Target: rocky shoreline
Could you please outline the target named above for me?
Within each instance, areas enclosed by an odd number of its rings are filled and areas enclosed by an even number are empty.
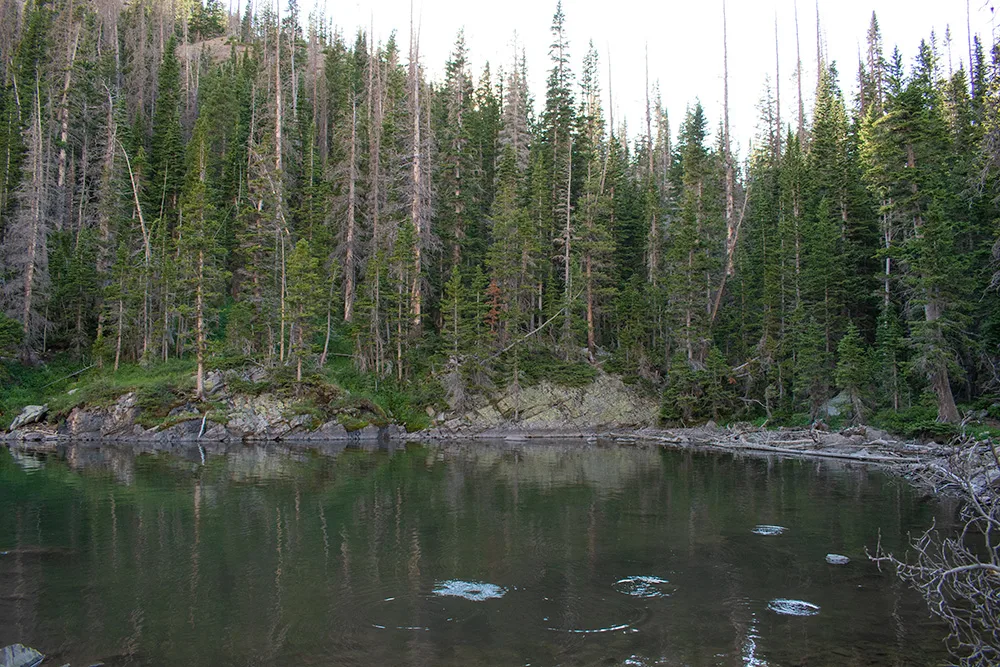
[[[339,397],[322,406],[325,417],[319,419],[314,411],[304,410],[297,398],[273,392],[245,393],[233,388],[254,383],[254,375],[245,378],[216,371],[210,374],[205,386],[213,409],[179,396],[167,415],[151,424],[139,394],[132,390],[103,405],[78,405],[66,413],[56,414],[46,405],[28,405],[14,420],[4,438],[7,442],[30,443],[62,441],[243,442],[298,442],[402,439],[413,436],[403,424],[395,423],[378,406],[362,398]],[[658,403],[612,375],[602,374],[585,387],[567,388],[544,382],[528,387],[507,389],[489,397],[482,396],[447,411],[427,410],[428,427],[420,431],[418,437],[435,439],[481,437],[504,437],[518,432],[535,437],[591,437],[616,429],[644,428],[657,423]]]
[[[205,418],[185,420],[162,430],[144,428],[135,424],[107,430],[107,423],[81,416],[55,428],[49,426],[23,427],[2,436],[7,445],[29,450],[51,450],[67,444],[133,446],[138,451],[155,451],[187,446],[200,446],[211,451],[233,446],[269,444],[279,447],[297,449],[315,447],[328,443],[348,445],[355,443],[400,445],[407,442],[498,441],[513,443],[577,440],[582,443],[610,442],[622,446],[636,445],[749,453],[807,458],[825,458],[893,468],[903,474],[929,464],[947,460],[954,449],[946,445],[900,441],[879,430],[862,426],[831,432],[814,429],[777,429],[709,426],[670,429],[616,425],[610,428],[570,427],[531,429],[519,424],[503,424],[487,427],[436,428],[409,433],[400,425],[376,426],[372,425],[350,432],[339,424],[327,424],[315,430],[301,430],[294,426],[270,428],[260,433],[237,433],[218,423],[207,424]]]
[[[616,376],[602,374],[586,387],[566,388],[544,382],[530,387],[508,389],[452,411],[429,415],[430,427],[413,432],[379,414],[376,406],[348,407],[332,419],[319,423],[313,414],[296,412],[295,400],[270,393],[252,395],[231,391],[222,372],[210,375],[209,389],[217,409],[206,413],[190,402],[174,406],[167,418],[154,426],[143,426],[143,410],[139,396],[130,391],[104,406],[76,406],[66,415],[51,415],[47,405],[25,407],[2,437],[7,444],[30,449],[49,449],[68,443],[105,443],[142,445],[142,449],[161,449],[183,444],[278,444],[306,447],[321,443],[492,440],[513,442],[548,439],[605,440],[625,445],[641,443],[672,447],[754,452],[787,456],[843,459],[873,465],[913,467],[948,458],[951,450],[948,446],[901,441],[880,430],[858,425],[835,433],[818,429],[757,428],[747,424],[722,429],[712,424],[697,428],[656,428],[659,406],[656,400],[629,386]]]

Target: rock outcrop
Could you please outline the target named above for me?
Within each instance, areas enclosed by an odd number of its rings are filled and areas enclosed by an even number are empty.
[[[128,392],[109,405],[75,407],[58,425],[43,423],[48,406],[28,406],[13,423],[9,439],[27,441],[89,440],[175,442],[287,441],[304,443],[331,440],[406,439],[407,430],[391,421],[379,407],[364,399],[351,399],[339,391],[324,410],[328,421],[318,418],[314,410],[305,410],[295,398],[273,393],[238,393],[226,384],[227,375],[215,370],[207,375],[205,387],[217,408],[206,414],[204,405],[182,400],[169,410],[159,426],[144,429],[142,408],[137,392]],[[438,414],[428,407],[433,426],[417,437],[445,438],[454,437],[591,437],[617,429],[636,429],[656,424],[658,401],[623,383],[619,377],[600,373],[592,383],[580,388],[567,388],[547,382],[475,398],[471,408],[459,412]],[[239,377],[240,382],[254,384],[267,379],[252,371]]]
[[[581,388],[566,388],[546,382],[518,389],[510,388],[491,398],[482,397],[468,410],[459,414],[441,415],[428,433],[432,437],[444,438],[451,437],[586,437],[608,432],[613,429],[633,429],[655,425],[659,407],[656,400],[623,383],[619,377],[602,373],[591,383]]]
[[[73,408],[59,425],[42,422],[48,411],[48,406],[28,406],[13,424],[7,439],[22,442],[55,442],[60,440],[150,442],[165,444],[187,442],[261,442],[272,441],[309,442],[339,440],[364,441],[404,437],[406,430],[395,424],[379,427],[357,419],[352,422],[361,426],[351,432],[336,420],[318,423],[314,415],[297,413],[294,400],[270,394],[225,396],[223,402],[225,409],[208,413],[200,412],[197,405],[186,403],[171,409],[163,424],[152,428],[144,428],[141,423],[142,410],[137,394],[129,391],[109,406],[80,406]],[[219,399],[224,394],[224,385],[216,378],[214,389]]]

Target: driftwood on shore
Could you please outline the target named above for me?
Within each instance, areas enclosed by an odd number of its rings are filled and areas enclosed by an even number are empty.
[[[634,432],[612,432],[611,438],[621,441],[644,441],[676,446],[695,446],[734,451],[753,451],[793,456],[829,458],[885,465],[913,465],[922,464],[947,454],[946,447],[935,443],[917,444],[895,440],[884,431],[863,427],[858,427],[839,432],[830,432],[813,429],[770,429],[745,425],[738,425],[727,428],[708,427],[691,429],[644,429]]]

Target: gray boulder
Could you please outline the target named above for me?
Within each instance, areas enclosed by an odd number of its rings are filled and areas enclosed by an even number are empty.
[[[849,393],[845,391],[827,401],[820,409],[820,414],[829,417],[834,417],[851,413],[851,401]]]
[[[44,661],[45,656],[36,650],[21,644],[15,644],[0,649],[0,667],[35,667]]]
[[[866,432],[865,434],[868,441],[876,441],[889,442],[893,440],[893,437],[886,431],[872,427],[865,427]]]
[[[48,413],[48,404],[44,405],[30,405],[25,407],[22,411],[13,421],[10,426],[10,432],[27,425],[39,422]]]
[[[214,394],[224,389],[224,377],[221,371],[215,370],[207,374],[204,380],[204,389],[209,394]]]
[[[348,433],[343,425],[335,421],[331,421],[323,424],[315,433],[319,436],[318,439],[344,439],[348,437]]]

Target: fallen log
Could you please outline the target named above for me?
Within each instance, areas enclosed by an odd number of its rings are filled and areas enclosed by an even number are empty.
[[[921,463],[922,459],[911,457],[902,457],[867,455],[862,455],[838,452],[833,452],[821,450],[807,450],[776,447],[741,441],[740,445],[732,448],[737,449],[744,449],[802,456],[811,456],[876,463],[887,463],[900,464]]]

